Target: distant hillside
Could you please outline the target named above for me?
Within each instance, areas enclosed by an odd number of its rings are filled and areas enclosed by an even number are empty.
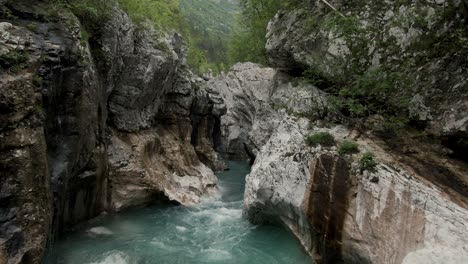
[[[230,34],[236,22],[236,16],[239,11],[238,0],[180,0],[181,11],[186,18],[190,35],[191,49],[189,59],[192,66],[202,72],[210,68],[217,72],[222,70],[226,67],[227,57],[228,42]]]

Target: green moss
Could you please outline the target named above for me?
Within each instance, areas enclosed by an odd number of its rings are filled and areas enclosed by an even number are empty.
[[[327,132],[318,132],[320,133],[311,134],[307,136],[306,136],[305,140],[308,146],[313,146],[321,145],[325,147],[330,147],[335,145],[336,143],[333,135]]]
[[[353,141],[345,141],[340,144],[338,152],[343,155],[346,154],[351,154],[358,153],[359,151],[359,147],[357,143]]]

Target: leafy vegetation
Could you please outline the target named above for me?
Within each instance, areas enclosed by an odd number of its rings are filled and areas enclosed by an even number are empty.
[[[358,117],[362,117],[376,114],[396,116],[404,109],[408,106],[410,97],[403,92],[401,88],[409,87],[409,81],[401,74],[393,72],[386,72],[381,69],[371,69],[360,75],[354,77],[350,84],[339,90],[337,94],[339,100],[337,102],[339,107],[347,111],[351,116]]]
[[[11,51],[5,54],[1,55],[0,56],[0,67],[5,68],[5,69],[21,65],[21,64],[26,62],[29,60],[29,56],[26,52],[22,51]]]
[[[143,22],[147,19],[152,22],[153,26],[158,29],[180,29],[181,18],[181,14],[178,0],[118,0],[121,7],[127,12],[134,22],[139,23]]]
[[[231,63],[248,61],[267,64],[266,52],[265,47],[266,42],[267,24],[281,8],[282,8],[294,5],[302,1],[292,0],[285,0],[281,1],[275,0],[240,0],[241,14],[238,19],[238,23],[232,36],[230,49],[229,50],[229,58]]]
[[[376,172],[377,163],[375,159],[375,155],[371,152],[365,152],[359,161],[361,172],[366,171],[368,171],[372,173]]]
[[[202,73],[212,68],[215,73],[224,70],[228,67],[228,43],[238,9],[237,0],[227,0],[223,1],[215,0],[81,0],[54,0],[53,11],[56,15],[60,12],[60,8],[66,8],[73,12],[80,20],[84,27],[81,38],[83,44],[89,41],[98,40],[103,23],[108,20],[113,7],[118,3],[121,8],[126,11],[132,20],[139,25],[148,20],[156,29],[168,31],[175,30],[182,33],[189,46],[189,63],[195,71]]]
[[[236,21],[236,17],[239,11],[239,7],[236,0],[180,0],[180,5],[187,31],[185,35],[188,40],[190,46],[189,53],[189,63],[193,69],[199,72],[205,72],[210,68],[216,73],[227,69],[229,65],[228,56],[229,39]]]
[[[325,147],[330,147],[335,145],[336,143],[333,135],[327,132],[319,132],[317,133],[308,135],[305,139],[306,143],[310,146],[314,146],[321,145]]]
[[[358,153],[359,151],[359,147],[357,143],[353,141],[344,141],[340,144],[338,152],[343,155],[346,154],[351,154]]]

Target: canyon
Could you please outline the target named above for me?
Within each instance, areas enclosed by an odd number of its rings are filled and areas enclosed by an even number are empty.
[[[101,215],[157,204],[191,206],[197,205],[207,196],[220,195],[216,173],[228,169],[227,159],[249,160],[252,166],[246,180],[243,208],[243,216],[255,225],[282,225],[297,238],[315,263],[465,263],[468,259],[468,170],[466,165],[468,117],[468,70],[464,43],[435,51],[433,43],[439,43],[467,19],[466,2],[444,0],[398,5],[390,1],[350,4],[328,1],[348,17],[356,17],[366,31],[352,29],[344,32],[335,29],[350,21],[335,21],[334,13],[323,1],[280,11],[268,25],[266,49],[270,67],[248,62],[235,64],[229,71],[215,76],[193,74],[187,62],[187,48],[181,35],[158,30],[148,23],[137,24],[116,4],[108,17],[88,39],[81,21],[65,7],[52,7],[48,1],[0,1],[0,258],[0,263],[41,263],[47,245],[73,227]],[[417,82],[411,86],[408,113],[415,128],[395,137],[384,129],[386,117],[376,114],[353,123],[349,114],[336,108],[332,91],[322,83],[346,78],[346,70],[357,68],[375,69],[384,66],[386,71],[398,72]],[[307,136],[327,132],[336,140],[333,146],[307,144]],[[362,153],[372,152],[377,163],[374,170],[363,170],[360,161]],[[310,83],[298,74],[311,68],[325,81]],[[346,141],[352,141],[359,145],[359,153],[341,153],[339,146]]]

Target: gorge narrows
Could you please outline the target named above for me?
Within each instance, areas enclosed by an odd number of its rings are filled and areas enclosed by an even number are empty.
[[[273,263],[310,263],[310,257],[302,250],[300,245],[291,234],[281,227],[275,226],[254,226],[242,217],[242,210],[245,175],[249,173],[250,167],[246,162],[229,161],[230,170],[218,174],[220,192],[218,196],[205,198],[201,204],[192,207],[174,206],[133,209],[119,214],[97,218],[67,235],[61,240],[56,241],[48,251],[45,264],[123,263],[188,263]]]
[[[0,0],[0,264],[154,264],[220,264],[306,264],[468,264],[468,39],[468,0],[386,1],[282,0]]]

